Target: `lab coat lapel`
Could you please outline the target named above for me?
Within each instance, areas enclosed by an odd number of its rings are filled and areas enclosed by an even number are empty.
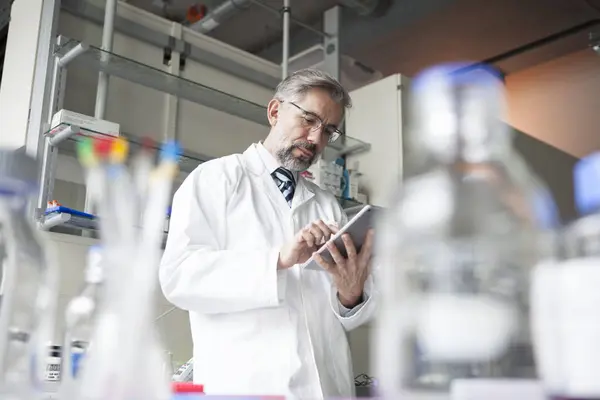
[[[274,206],[286,213],[290,213],[290,208],[284,197],[261,159],[255,144],[253,144],[243,153],[246,169],[253,175],[252,179],[259,182],[263,190],[267,195]],[[296,195],[294,195],[294,202]]]
[[[315,195],[312,189],[308,186],[306,181],[299,173],[298,180],[292,202],[292,209],[296,209],[309,200]]]

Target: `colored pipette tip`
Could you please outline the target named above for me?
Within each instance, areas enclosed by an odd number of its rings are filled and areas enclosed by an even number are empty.
[[[112,141],[112,144],[110,150],[110,159],[113,164],[124,164],[128,155],[129,145],[126,139],[119,137]]]
[[[104,139],[96,138],[93,143],[94,143],[94,149],[96,154],[101,160],[105,160],[108,156],[110,152],[111,146],[111,140],[107,139]]]
[[[88,137],[82,137],[77,143],[77,155],[80,162],[85,168],[89,168],[94,166],[98,161],[94,151],[94,147],[93,140]]]
[[[155,148],[156,148],[156,144],[154,140],[152,138],[148,137],[143,137],[141,141],[141,145],[142,151],[148,152]]]
[[[161,161],[177,162],[179,157],[181,153],[181,149],[179,145],[176,141],[168,141],[163,144],[161,149],[160,156]]]

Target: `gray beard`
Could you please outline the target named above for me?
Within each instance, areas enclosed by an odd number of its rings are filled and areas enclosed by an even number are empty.
[[[277,151],[277,158],[281,165],[285,168],[292,171],[304,171],[310,167],[316,160],[318,156],[315,152],[315,149],[308,147],[309,150],[313,151],[314,155],[309,159],[300,159],[295,157],[292,152],[294,149],[299,147],[303,148],[307,148],[306,146],[298,145],[293,145],[288,147],[281,149]]]

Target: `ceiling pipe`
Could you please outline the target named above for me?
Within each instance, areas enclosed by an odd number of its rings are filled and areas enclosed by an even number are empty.
[[[392,0],[339,0],[339,4],[354,11],[357,15],[364,17],[378,17],[384,15],[392,4]]]
[[[226,0],[215,8],[199,21],[189,26],[194,31],[205,34],[210,32],[216,28],[222,23],[240,11],[246,9],[252,2],[249,0]]]
[[[593,19],[580,24],[579,24],[526,44],[502,53],[471,64],[458,70],[458,72],[467,72],[471,70],[476,69],[484,65],[492,65],[520,55],[546,45],[567,37],[593,28],[600,25],[600,19]]]

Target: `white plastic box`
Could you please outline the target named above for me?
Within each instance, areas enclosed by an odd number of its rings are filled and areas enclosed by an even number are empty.
[[[304,176],[306,179],[310,180],[320,187],[331,192],[337,196],[341,196],[343,191],[343,167],[333,162],[328,162],[323,160],[319,160],[308,169]]]

